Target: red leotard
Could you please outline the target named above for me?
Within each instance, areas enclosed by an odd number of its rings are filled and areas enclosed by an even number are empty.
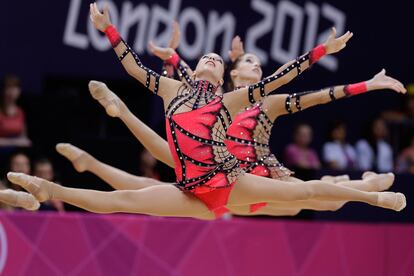
[[[229,210],[225,207],[228,197],[236,179],[243,172],[237,159],[229,153],[224,142],[226,137],[227,126],[231,124],[231,118],[229,113],[222,102],[222,97],[214,95],[216,87],[205,81],[194,82],[194,88],[190,90],[186,89],[172,101],[166,111],[166,126],[168,142],[175,162],[175,171],[177,178],[177,187],[186,192],[190,192],[202,201],[219,217]]]
[[[269,140],[271,129],[273,125],[263,110],[261,103],[252,106],[245,111],[237,115],[228,129],[225,141],[228,151],[238,159],[243,169],[248,172],[255,175],[277,179],[284,177],[289,176],[293,173],[283,166],[269,150]],[[187,72],[187,65],[177,57],[177,61],[174,65],[178,72],[179,77],[185,82],[188,87],[193,87],[194,84]],[[282,77],[284,73],[296,68],[299,75],[301,71],[301,63],[307,61],[310,55],[306,55],[299,59],[292,65],[284,70],[278,77]],[[252,92],[256,88],[260,88],[260,96],[264,98],[264,87],[263,82],[249,86],[249,102],[256,103]],[[250,205],[250,211],[254,212],[268,204],[264,202]],[[176,169],[177,176],[181,172]],[[220,202],[224,202],[222,199]]]
[[[262,108],[262,102],[253,105],[237,115],[228,129],[225,143],[228,149],[241,163],[242,168],[247,172],[255,175],[277,179],[291,175],[293,173],[281,164],[271,152],[269,148],[269,140],[273,124]],[[250,205],[250,211],[254,212],[268,204],[266,203],[258,203]]]

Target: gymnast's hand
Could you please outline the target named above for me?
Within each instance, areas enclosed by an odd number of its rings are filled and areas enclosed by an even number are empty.
[[[165,48],[156,46],[151,40],[148,44],[149,49],[151,53],[163,60],[167,60],[173,56],[176,52],[173,48],[168,48],[170,47]]]
[[[172,36],[169,42],[169,46],[166,48],[159,47],[157,46],[151,41],[148,43],[148,47],[151,53],[163,60],[165,60],[169,59],[172,55],[176,53],[176,51],[174,51],[178,48],[180,41],[180,36],[181,36],[179,24],[175,21],[174,21],[172,26],[173,30],[172,32]]]
[[[386,73],[385,69],[382,69],[382,70],[366,83],[369,90],[373,90],[390,89],[395,91],[396,92],[405,94],[406,93],[406,89],[403,84],[399,81],[393,78],[386,75]]]
[[[172,30],[173,28],[172,35],[172,36],[169,42],[169,43],[168,47],[174,49],[175,51],[178,47],[180,43],[181,34],[180,29],[178,22],[174,21],[173,23]]]
[[[105,5],[102,14],[99,10],[96,3],[92,3],[91,5],[90,3],[90,19],[94,25],[96,29],[101,30],[99,31],[103,32],[112,24],[110,20],[109,13],[109,9],[108,5]]]
[[[241,56],[245,53],[243,43],[240,38],[239,36],[235,36],[232,41],[231,50],[229,50],[228,54],[231,61],[232,62],[234,62]]]
[[[336,53],[340,51],[344,48],[346,47],[346,43],[352,38],[353,34],[353,33],[349,31],[340,37],[336,38],[337,33],[335,27],[332,27],[332,31],[327,40],[324,44],[327,52],[327,54],[331,54]]]

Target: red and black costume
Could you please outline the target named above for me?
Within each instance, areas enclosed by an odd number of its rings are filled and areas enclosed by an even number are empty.
[[[229,128],[232,124],[232,118],[223,103],[223,96],[214,94],[217,88],[207,81],[199,81],[193,82],[181,67],[181,72],[191,89],[183,85],[169,105],[166,110],[166,127],[169,146],[175,162],[175,171],[177,179],[177,187],[183,191],[191,193],[205,203],[208,208],[218,217],[228,211],[226,206],[230,192],[238,177],[246,171],[260,175],[266,173],[260,168],[265,166],[264,160],[272,157],[265,158],[259,157],[259,150],[254,150],[255,163],[250,163],[244,149],[262,146],[260,142],[254,143],[253,133],[256,128],[264,113],[260,111],[259,105],[240,115],[237,126],[242,127],[250,132],[249,136],[243,136],[247,142],[238,147],[231,144],[238,141],[231,138],[239,139],[232,133],[228,133]],[[157,95],[161,76],[155,72],[143,66],[135,52],[120,38],[114,27],[111,26],[105,31],[114,48],[122,42],[127,49],[118,57],[122,61],[129,53],[133,56],[137,65],[147,72],[146,87],[153,85],[153,92]],[[254,103],[256,91],[260,93],[260,97],[266,96],[264,85],[274,81],[296,68],[300,74],[300,64],[309,59],[309,54],[302,57],[278,74],[265,78],[260,82],[250,86],[248,95],[250,102]],[[265,130],[266,136],[258,137],[268,144],[269,131]],[[239,155],[237,159],[228,149],[232,148]],[[264,124],[260,122],[260,126],[270,125],[268,119]],[[263,151],[264,155],[269,154],[267,145],[267,151]],[[240,132],[236,126],[233,131]],[[180,63],[179,59],[175,61],[176,65]]]
[[[216,215],[220,216],[228,211],[225,206],[232,187],[236,179],[244,171],[239,166],[239,162],[227,149],[225,143],[226,131],[231,122],[230,114],[223,104],[222,98],[214,94],[217,88],[205,81],[196,81],[192,90],[186,89],[171,102],[166,111],[166,126],[168,142],[176,165],[175,170],[177,178],[177,187],[184,191],[190,192],[205,203]]]
[[[261,98],[265,97],[264,84],[273,80],[273,77],[269,77],[258,83],[249,86],[248,91],[249,100],[253,105],[247,108],[233,119],[233,123],[228,127],[225,141],[228,151],[238,159],[244,171],[255,175],[277,179],[289,176],[293,174],[290,170],[283,166],[271,152],[269,146],[269,140],[273,123],[268,117],[262,107],[262,102],[256,103],[254,96],[254,90],[259,88]],[[279,74],[279,78],[291,70],[296,68],[298,75],[302,73],[301,64],[309,60],[311,64],[315,62],[322,57],[325,53],[324,47],[318,45],[315,49],[301,57],[297,58],[296,62]],[[187,72],[188,67],[186,63],[181,60],[178,55],[174,55],[167,62],[175,67],[181,80],[188,85],[192,85],[192,81]],[[258,203],[250,205],[250,211],[254,212],[263,207],[268,203]]]
[[[262,101],[240,113],[235,117],[233,123],[228,129],[226,139],[226,144],[229,151],[237,157],[245,171],[255,175],[277,179],[289,176],[293,173],[281,164],[270,151],[269,142],[273,122],[268,117],[262,107]],[[267,203],[259,203],[250,205],[250,212],[255,212],[259,209],[267,205]]]

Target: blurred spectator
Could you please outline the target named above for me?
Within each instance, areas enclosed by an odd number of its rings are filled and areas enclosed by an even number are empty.
[[[24,110],[17,106],[17,100],[19,99],[21,92],[20,80],[15,76],[10,75],[5,78],[0,91],[0,147],[27,147],[31,145],[31,143],[26,134],[26,126]]]
[[[401,104],[401,110],[393,110],[384,112],[380,115],[386,121],[390,134],[388,138],[388,142],[392,147],[394,152],[399,152],[403,150],[402,146],[410,143],[409,139],[411,136],[412,130],[414,126],[414,84],[408,84],[407,87],[407,93],[403,99],[403,104]]]
[[[30,161],[29,157],[24,153],[22,152],[17,152],[13,154],[12,154],[9,160],[9,163],[7,171],[19,172],[27,174],[30,174],[31,170]],[[11,188],[17,190],[23,190],[20,186],[10,183],[6,177],[4,179],[0,181],[0,188],[3,189]],[[10,210],[15,209],[12,207],[8,206],[1,204],[0,203],[0,208]]]
[[[303,123],[296,126],[294,130],[293,137],[293,143],[289,144],[286,148],[285,153],[285,161],[287,166],[293,169],[300,169],[315,170],[320,169],[321,165],[317,154],[315,150],[310,147],[313,137],[313,132],[311,126]]]
[[[366,138],[358,141],[356,145],[357,157],[358,168],[363,171],[372,170],[379,172],[389,172],[393,170],[393,150],[389,144],[386,140],[388,133],[388,129],[385,122],[382,118],[376,118],[371,124],[369,128],[367,128],[368,133],[366,134]]]
[[[30,175],[31,173],[31,166],[30,159],[26,153],[18,151],[14,153],[10,156],[8,168],[7,172],[11,171],[12,172],[16,172],[28,174]],[[3,178],[3,183],[7,188],[11,188],[17,190],[22,190],[21,186],[15,185],[13,184],[8,181],[7,178]]]
[[[156,170],[157,164],[157,160],[145,149],[141,152],[140,159],[140,172],[142,176],[143,176],[160,180],[160,176],[157,169]]]
[[[414,85],[412,85],[411,84],[410,93],[407,97],[406,101],[405,102],[405,118],[408,120],[414,121]]]
[[[397,160],[396,168],[398,172],[408,172],[414,174],[414,135],[412,135],[410,141],[410,145],[401,152]]]
[[[407,93],[404,100],[404,107],[400,109],[402,110],[397,110],[387,111],[383,113],[383,118],[388,121],[404,123],[414,122],[414,84],[411,84],[407,86]]]
[[[337,121],[332,124],[329,133],[329,137],[330,141],[325,143],[323,146],[323,160],[327,165],[329,169],[338,170],[347,170],[354,169],[356,164],[356,153],[354,149],[346,140],[347,132],[345,123],[341,121]]]
[[[55,177],[55,175],[53,165],[49,159],[45,158],[40,158],[42,159],[37,159],[33,164],[33,175],[44,179],[49,181],[53,181],[56,182]],[[41,205],[40,210],[55,210],[60,212],[64,212],[64,205],[61,201],[55,200],[52,200],[44,202]]]

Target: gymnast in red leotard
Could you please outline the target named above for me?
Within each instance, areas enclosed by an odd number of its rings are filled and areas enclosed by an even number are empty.
[[[20,185],[35,196],[37,200],[44,201],[52,198],[58,199],[93,212],[107,213],[114,212],[128,212],[148,214],[160,216],[179,216],[209,219],[221,216],[228,206],[235,206],[266,202],[281,202],[312,199],[334,201],[357,201],[398,211],[406,206],[404,194],[389,192],[365,192],[339,185],[334,185],[320,180],[308,181],[306,186],[284,181],[257,176],[244,172],[238,161],[227,149],[225,144],[227,131],[232,119],[241,109],[250,105],[249,98],[259,99],[280,86],[279,79],[284,74],[296,74],[297,62],[291,65],[278,74],[274,74],[254,85],[221,95],[217,95],[213,92],[221,85],[224,71],[223,60],[216,54],[205,55],[197,65],[194,85],[193,89],[188,89],[180,82],[163,77],[142,65],[136,54],[120,37],[115,28],[111,25],[107,8],[101,13],[95,4],[91,4],[91,19],[97,29],[105,32],[110,40],[115,51],[127,72],[156,94],[162,97],[166,108],[166,121],[168,141],[175,164],[178,190],[171,185],[157,185],[138,190],[130,190],[107,192],[69,188],[41,179],[18,173],[8,173],[9,180],[16,184]],[[378,88],[371,81],[344,89],[351,95]],[[110,114],[118,105],[109,97],[105,105]],[[334,96],[345,96],[343,87],[334,90]],[[329,54],[331,49],[326,49]]]
[[[302,180],[291,177],[292,172],[283,166],[269,150],[269,140],[271,131],[275,117],[271,121],[266,111],[262,107],[264,102],[269,101],[265,98],[256,104],[253,96],[248,96],[252,106],[235,117],[227,132],[226,143],[228,149],[240,162],[242,167],[248,172],[256,175],[297,182]],[[260,62],[256,56],[252,54],[244,54],[244,50],[239,37],[234,37],[232,44],[232,49],[230,52],[230,58],[233,62],[230,70],[231,84],[231,89],[249,86],[260,81],[262,74]],[[150,42],[150,48],[154,54],[164,60],[166,64],[172,65],[177,69],[179,77],[190,86],[192,85],[192,72],[187,64],[183,62],[172,48],[160,48]],[[327,208],[331,210],[336,210],[343,206],[344,202],[340,202],[327,204],[326,202],[308,202],[305,204],[301,203],[296,206],[303,206],[307,208],[325,210]],[[368,173],[363,176],[369,176],[377,181],[384,183],[380,189],[387,189],[395,177],[391,174],[384,174],[378,177],[372,173]],[[320,45],[310,52],[309,55],[314,62],[321,58],[325,51],[324,46]],[[294,203],[289,206],[281,204],[276,205],[272,204],[274,208],[268,208],[261,213],[267,214],[272,213],[272,210],[279,210],[283,207],[288,207],[293,208]],[[250,205],[251,214],[266,205],[266,203],[259,203]],[[334,177],[326,176],[321,179],[343,181],[348,179],[342,176],[338,177]],[[335,39],[336,35],[336,31],[333,27],[332,33],[325,44],[332,43]],[[246,214],[246,209],[240,206],[236,211],[234,207],[231,211],[241,214]],[[175,22],[173,40],[179,42],[177,27]],[[297,69],[298,75],[309,67],[302,68],[298,58],[297,60],[298,65]],[[289,82],[294,77],[286,75],[282,78],[285,82]],[[352,37],[352,33],[348,33],[343,36],[347,41]],[[352,182],[351,187],[360,188],[359,182]],[[291,98],[286,95],[286,104],[289,106]],[[291,62],[281,67],[280,71],[292,64]],[[314,101],[310,106],[320,104],[320,101]],[[297,101],[300,106],[300,96]],[[333,93],[333,90],[328,93]]]
[[[114,188],[119,190],[138,189],[144,188],[150,186],[163,184],[162,182],[155,180],[132,175],[112,167],[97,160],[86,152],[69,144],[58,144],[57,151],[70,160],[78,171],[82,172],[87,170],[95,174],[100,177]],[[123,102],[102,83],[92,82],[91,89],[91,93],[97,100],[110,98],[117,102],[118,110],[114,116],[121,118],[143,145],[157,158],[168,165],[174,168],[174,162],[170,154],[166,154],[168,152],[168,146],[166,142],[131,113]],[[303,208],[307,208],[319,210],[335,210],[340,208],[345,202],[313,201],[309,200],[302,202],[293,204],[294,206],[283,203],[278,203],[279,207],[272,204],[266,208],[261,208],[260,214],[273,215],[294,215]],[[278,170],[277,177],[279,178],[287,175],[290,171],[279,165],[273,166],[268,170],[259,170],[264,166],[256,166],[255,170],[250,170],[250,173],[263,176],[271,176],[268,172]],[[186,84],[193,86],[194,84],[189,74],[190,70],[188,66],[181,60],[178,66],[175,64],[179,74]],[[234,207],[230,207],[230,211],[242,215],[249,215],[265,205],[265,203],[252,204],[250,208],[246,208],[242,206]],[[241,166],[249,169],[246,165],[246,161],[253,161],[239,156],[244,153],[243,147],[238,146],[229,148],[230,152],[241,162]],[[243,51],[239,45],[242,45],[240,40],[237,36],[233,41],[231,56],[241,55]],[[154,54],[169,57],[172,50],[164,49],[151,45]],[[242,73],[249,72],[247,66],[252,63],[248,55],[244,67],[241,61],[236,63],[242,65],[235,67]],[[178,25],[174,24],[174,34],[171,43],[171,47],[177,47],[177,33],[179,33]],[[363,190],[367,188],[366,183],[353,183],[353,187],[357,189]],[[227,133],[228,134],[236,124],[231,124]],[[235,84],[244,83],[235,78]],[[240,118],[242,113],[235,118],[235,122]],[[178,63],[179,57],[174,55],[173,59],[176,58]],[[252,83],[258,82],[250,80],[249,82]],[[284,78],[289,78],[286,74]],[[268,157],[267,161],[272,160]],[[169,65],[168,62],[163,65]]]

